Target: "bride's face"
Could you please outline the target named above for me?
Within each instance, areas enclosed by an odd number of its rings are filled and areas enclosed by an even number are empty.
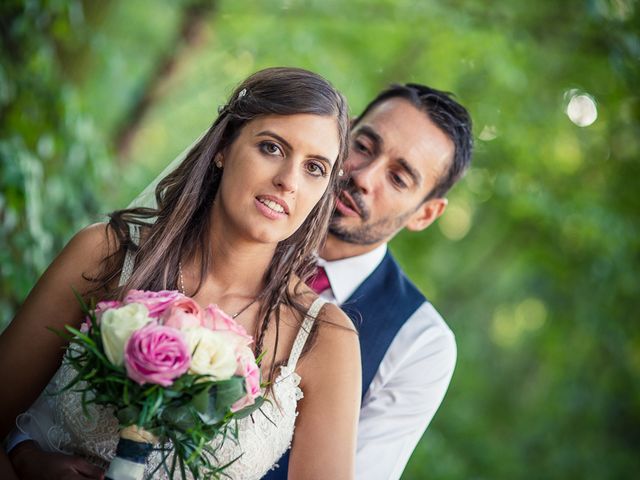
[[[298,114],[287,116],[271,115],[260,117],[247,123],[233,143],[215,158],[223,163],[223,173],[214,208],[226,231],[248,240],[266,243],[276,243],[292,235],[301,225],[327,189],[331,172],[339,152],[339,139],[337,121],[332,117],[309,114]]]

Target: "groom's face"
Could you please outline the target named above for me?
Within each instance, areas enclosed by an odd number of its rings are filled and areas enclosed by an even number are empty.
[[[387,241],[403,228],[418,230],[425,228],[444,211],[446,200],[438,199],[425,200],[451,163],[454,152],[454,145],[447,135],[430,120],[426,113],[418,109],[405,99],[392,98],[374,107],[354,126],[349,155],[345,165],[347,180],[339,196],[329,230],[334,239],[351,244],[363,246],[364,251]]]

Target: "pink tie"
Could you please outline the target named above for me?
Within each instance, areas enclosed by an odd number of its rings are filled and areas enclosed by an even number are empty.
[[[319,294],[326,290],[326,289],[330,288],[330,283],[328,277],[324,268],[318,265],[315,275],[309,280],[309,287],[315,292]]]

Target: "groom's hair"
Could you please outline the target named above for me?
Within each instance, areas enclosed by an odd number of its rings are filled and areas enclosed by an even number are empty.
[[[360,116],[354,119],[351,125],[353,129],[369,111],[378,105],[393,98],[401,98],[407,100],[415,107],[424,112],[453,143],[455,148],[453,158],[447,170],[440,178],[424,200],[443,197],[464,174],[470,164],[473,150],[472,123],[471,117],[467,109],[455,100],[453,94],[435,89],[421,84],[409,83],[405,84],[394,84],[381,92],[368,104]]]

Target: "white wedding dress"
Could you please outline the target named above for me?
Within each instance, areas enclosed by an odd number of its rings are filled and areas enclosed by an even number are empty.
[[[215,454],[220,466],[239,458],[223,472],[233,479],[260,479],[272,468],[277,468],[276,462],[291,445],[297,413],[297,401],[304,396],[299,386],[300,378],[294,370],[317,315],[325,301],[319,298],[311,306],[296,337],[287,363],[281,367],[272,387],[271,401],[266,403],[251,416],[238,421],[238,442],[229,437]],[[83,412],[80,393],[69,391],[56,395],[50,394],[66,386],[76,373],[70,365],[62,364],[45,391],[29,410],[19,416],[16,422],[18,430],[31,437],[43,450],[79,455],[106,469],[114,455],[118,439],[118,423],[111,409],[94,405],[88,407],[88,416]],[[121,278],[121,283],[128,278],[133,268],[133,256],[128,251]],[[150,457],[145,471],[147,477],[160,462],[160,453],[154,452]],[[168,479],[166,474],[161,467],[152,478]]]

